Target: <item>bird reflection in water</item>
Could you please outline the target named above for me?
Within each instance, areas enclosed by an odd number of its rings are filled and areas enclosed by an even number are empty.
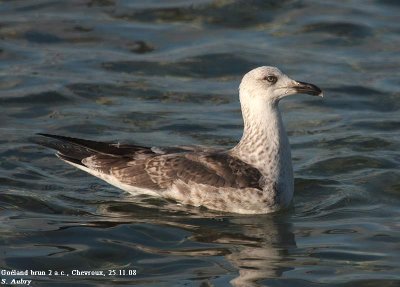
[[[292,231],[292,227],[287,218],[288,214],[282,213],[252,216],[234,215],[213,212],[203,209],[189,209],[183,206],[178,210],[169,209],[168,203],[159,207],[159,214],[155,217],[154,200],[146,207],[146,199],[138,209],[138,205],[133,206],[131,202],[122,203],[103,206],[104,212],[119,220],[127,220],[131,223],[140,222],[160,226],[178,228],[191,234],[182,240],[201,243],[203,248],[192,248],[172,246],[164,246],[159,249],[153,246],[134,245],[145,252],[155,254],[163,254],[208,259],[218,258],[222,256],[225,262],[222,267],[227,272],[220,274],[210,272],[209,276],[203,273],[201,277],[204,281],[201,286],[215,286],[211,283],[214,278],[228,273],[236,277],[230,280],[230,284],[235,287],[244,286],[261,286],[259,282],[273,278],[279,277],[286,271],[294,269],[287,264],[289,251],[296,248],[295,236]],[[193,276],[198,277],[197,271],[193,271]],[[209,248],[204,248],[204,243],[209,244]]]

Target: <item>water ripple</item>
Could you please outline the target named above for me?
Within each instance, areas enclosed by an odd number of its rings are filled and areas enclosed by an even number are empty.
[[[399,147],[399,60],[400,28],[398,18],[399,1],[390,0],[346,1],[258,1],[116,1],[112,0],[60,1],[3,1],[0,7],[0,223],[0,262],[3,269],[31,270],[80,270],[137,269],[138,276],[104,277],[33,278],[35,286],[114,286],[119,285],[164,286],[398,286],[400,281],[399,249],[400,227]],[[156,145],[213,145],[228,149],[241,137],[242,127],[237,88],[241,77],[247,70],[260,65],[276,65],[293,78],[317,84],[325,91],[324,99],[299,95],[282,100],[281,107],[292,147],[296,180],[294,202],[289,209],[275,214],[252,216],[228,214],[180,205],[170,201],[148,197],[133,197],[56,159],[53,152],[33,144],[29,139],[37,132],[48,132],[97,140]]]

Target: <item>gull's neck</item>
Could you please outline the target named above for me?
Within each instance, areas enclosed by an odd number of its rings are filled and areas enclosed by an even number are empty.
[[[240,95],[240,99],[244,123],[244,128],[243,135],[239,143],[231,150],[232,154],[247,163],[257,168],[265,178],[278,184],[285,182],[289,185],[293,185],[293,177],[290,147],[279,109],[277,101],[267,101],[262,97],[253,97],[245,91],[241,91]]]

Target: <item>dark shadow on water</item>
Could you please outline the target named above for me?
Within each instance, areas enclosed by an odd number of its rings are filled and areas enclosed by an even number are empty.
[[[117,9],[116,12],[110,13],[113,17],[126,19],[132,21],[150,22],[154,21],[171,22],[184,22],[201,23],[207,25],[216,25],[231,28],[241,28],[252,27],[264,23],[268,23],[275,18],[283,7],[297,8],[302,6],[295,1],[283,0],[261,1],[263,0],[253,0],[249,1],[218,1],[214,2],[200,1],[200,3],[195,1],[187,1],[186,5],[169,4],[171,5],[161,5],[150,8],[138,9],[134,7],[122,7],[125,9]]]
[[[183,77],[202,78],[213,78],[239,76],[244,72],[253,68],[257,65],[256,64],[232,54],[209,54],[185,59],[179,62],[161,62],[139,61],[133,61],[113,62],[103,63],[102,67],[107,70],[118,72],[130,73],[138,75],[155,76],[162,76],[166,75]],[[214,69],[209,69],[211,65]]]

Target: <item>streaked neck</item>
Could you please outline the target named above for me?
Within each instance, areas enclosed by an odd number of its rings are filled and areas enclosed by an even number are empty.
[[[266,101],[261,97],[253,97],[241,94],[241,104],[244,123],[244,128],[243,135],[237,146],[233,148],[232,152],[243,161],[259,169],[264,176],[275,178],[280,176],[289,164],[291,169],[291,161],[290,148],[278,106],[278,102],[270,102]]]

